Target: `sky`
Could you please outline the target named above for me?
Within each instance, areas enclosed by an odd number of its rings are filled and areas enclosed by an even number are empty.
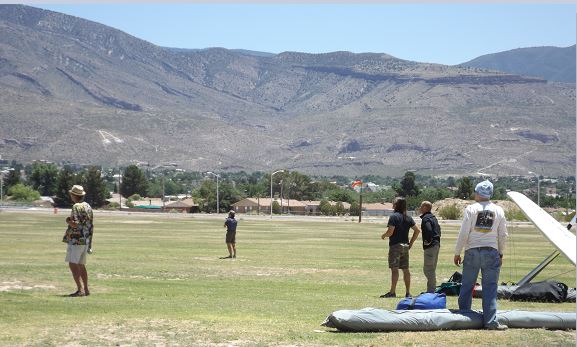
[[[198,48],[219,47],[277,53],[288,51],[319,53],[338,51],[386,53],[399,58],[415,61],[451,65],[462,63],[483,55],[519,48],[543,46],[567,47],[576,44],[576,4],[568,3],[551,4],[543,3],[411,3],[407,4],[397,3],[285,3],[133,3],[120,4],[106,3],[53,5],[45,3],[32,3],[33,6],[76,16],[110,26],[160,46],[183,48]]]

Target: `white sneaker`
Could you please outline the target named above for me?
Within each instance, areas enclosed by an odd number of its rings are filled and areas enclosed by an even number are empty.
[[[509,326],[501,324],[495,324],[497,325],[486,326],[485,328],[488,330],[501,330],[499,331],[507,330]]]

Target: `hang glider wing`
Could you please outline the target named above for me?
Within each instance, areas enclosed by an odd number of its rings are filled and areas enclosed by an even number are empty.
[[[576,236],[569,231],[549,214],[524,195],[517,192],[508,192],[507,194],[519,207],[527,217],[557,249],[575,265],[576,263]]]

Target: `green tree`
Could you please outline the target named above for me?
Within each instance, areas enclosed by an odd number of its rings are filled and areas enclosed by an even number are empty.
[[[465,200],[471,199],[473,192],[473,187],[469,177],[464,177],[459,180],[459,183],[457,191],[455,197],[458,198]]]
[[[165,195],[175,195],[180,193],[183,192],[183,187],[172,179],[173,178],[164,178],[164,191]]]
[[[397,188],[397,193],[401,196],[408,197],[413,196],[417,196],[419,193],[419,189],[416,184],[415,181],[415,174],[409,171],[404,174],[404,176],[402,180],[401,180],[400,184]]]
[[[313,188],[310,177],[295,171],[293,171],[288,174],[288,180],[290,183],[290,196],[297,200],[313,200],[312,197],[314,194]],[[273,177],[276,178],[277,174]]]
[[[149,181],[147,192],[149,197],[155,197],[159,198],[163,196],[164,191],[163,190],[163,181],[162,183],[163,178],[161,177],[155,177]]]
[[[64,166],[60,171],[58,175],[57,182],[57,188],[55,196],[55,206],[64,208],[72,206],[72,201],[69,195],[69,191],[72,187],[77,181],[76,175],[72,171],[70,167]]]
[[[21,183],[20,169],[11,169],[8,173],[8,174],[4,179],[4,187],[6,190],[15,185]]]
[[[334,201],[352,203],[355,199],[356,192],[353,191],[349,189],[345,190],[346,189],[338,189],[330,191],[329,191],[327,195],[330,200]]]
[[[217,203],[216,198],[216,181],[211,179],[205,179],[197,190],[193,191],[193,195],[196,203],[197,200],[203,202],[202,206],[198,205],[202,211],[211,213],[216,212],[216,207]],[[232,204],[240,200],[241,196],[238,190],[228,181],[221,181],[219,184],[219,204],[220,212],[226,212],[230,210]]]
[[[121,194],[126,197],[130,196],[134,194],[138,194],[142,196],[147,196],[148,182],[145,176],[143,171],[135,165],[129,165],[125,170],[122,179],[120,190]]]
[[[102,177],[101,172],[98,168],[93,166],[94,167],[90,167],[85,175],[85,179],[84,186],[86,192],[85,201],[91,205],[92,207],[97,208],[104,206],[106,203],[106,199],[109,198],[109,192],[106,183]]]
[[[32,167],[32,171],[29,180],[33,189],[37,190],[42,196],[52,196],[56,193],[57,187],[58,167],[54,164],[50,164],[35,162]]]
[[[199,208],[201,211],[211,213],[216,212],[216,183],[214,180],[206,179],[202,183],[198,189],[194,190],[192,194],[195,202],[199,203]]]
[[[241,200],[241,194],[234,186],[230,181],[226,180],[220,182],[219,189],[219,198],[220,212],[227,212],[232,209],[232,204],[240,200]]]
[[[31,202],[40,199],[40,193],[32,188],[23,184],[19,183],[11,187],[8,191],[8,195],[12,197],[13,200],[18,201]]]

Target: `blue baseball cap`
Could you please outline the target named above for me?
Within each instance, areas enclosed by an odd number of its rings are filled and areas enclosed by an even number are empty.
[[[492,196],[493,192],[493,185],[490,181],[486,180],[477,184],[475,188],[475,193],[484,198],[489,198]]]

